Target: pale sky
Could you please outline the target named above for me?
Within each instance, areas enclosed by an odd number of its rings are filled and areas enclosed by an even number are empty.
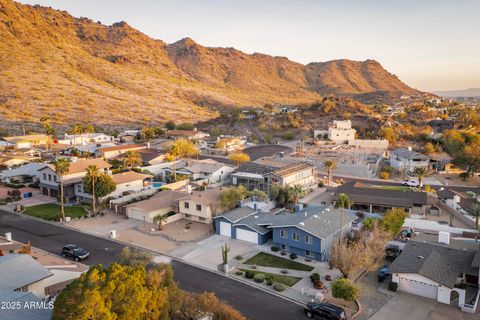
[[[185,37],[190,37],[203,46],[233,47],[248,53],[258,52],[285,57],[301,63],[347,58],[354,60],[374,59],[409,85],[422,90],[440,90],[463,89],[474,87],[480,88],[480,0],[472,0],[318,0],[167,0],[19,0],[23,3],[39,4],[65,10],[77,17],[84,16],[108,25],[122,20],[149,36],[171,43]]]

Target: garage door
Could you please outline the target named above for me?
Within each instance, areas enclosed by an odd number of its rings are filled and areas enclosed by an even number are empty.
[[[231,224],[226,222],[220,222],[220,235],[227,236],[227,237],[231,237]]]
[[[399,289],[402,291],[436,300],[437,298],[438,287],[434,285],[419,281],[403,277],[400,277]]]
[[[145,213],[142,211],[137,210],[133,209],[131,210],[129,210],[129,216],[130,218],[139,220],[144,221]]]
[[[242,240],[253,243],[258,244],[258,234],[255,232],[237,228],[236,231],[236,238],[240,240]]]

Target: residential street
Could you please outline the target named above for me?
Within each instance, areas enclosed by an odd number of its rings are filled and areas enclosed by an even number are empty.
[[[237,309],[249,319],[257,320],[305,319],[302,308],[296,304],[250,286],[211,272],[177,261],[172,261],[175,277],[180,287],[186,290],[197,292],[211,291]],[[117,255],[124,246],[116,242],[96,237],[58,226],[24,217],[0,210],[0,234],[11,232],[14,240],[22,242],[30,241],[34,247],[56,254],[60,252],[63,245],[70,243],[78,244],[90,252],[90,258],[83,262],[90,265],[101,264],[109,264],[115,261]]]

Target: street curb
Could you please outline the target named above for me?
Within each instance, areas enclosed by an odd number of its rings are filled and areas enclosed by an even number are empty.
[[[114,239],[111,239],[93,234],[87,233],[75,228],[53,222],[35,217],[30,216],[22,213],[10,212],[3,210],[9,213],[18,215],[22,217],[57,226],[85,234],[104,240],[110,241],[127,246],[146,251],[148,251],[155,254],[159,254],[169,258],[174,261],[182,263],[206,271],[220,275],[224,277],[250,286],[256,288],[265,292],[301,306],[305,306],[305,303],[292,299],[257,286],[254,284],[249,282],[242,279],[238,279],[222,272],[213,270],[172,256],[167,254],[133,244]]]

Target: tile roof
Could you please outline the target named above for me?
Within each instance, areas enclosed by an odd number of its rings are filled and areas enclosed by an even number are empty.
[[[47,140],[50,138],[44,134],[33,134],[31,135],[13,136],[1,138],[4,140],[10,142],[16,143],[22,141],[31,141],[35,142],[36,141]]]
[[[50,271],[43,266],[29,255],[25,254],[8,254],[8,255],[0,257],[0,288],[14,290],[31,284],[53,275]]]
[[[128,171],[126,172],[118,173],[111,176],[113,180],[117,185],[134,181],[142,180],[153,177],[150,175],[144,174],[133,171]]]
[[[184,200],[193,201],[193,202],[202,204],[207,205],[212,205],[219,201],[219,197],[222,190],[222,188],[217,188],[219,189],[208,189],[204,191],[194,191],[190,194],[186,195],[186,196],[179,199],[180,201]]]
[[[417,273],[449,288],[453,288],[460,273],[464,273],[472,275],[478,275],[478,267],[472,266],[476,252],[472,250],[455,249],[445,245],[435,243],[428,243],[411,240],[405,246],[401,254],[395,260],[390,267],[390,273]]]
[[[95,159],[88,159],[80,160],[73,162],[70,163],[69,173],[68,171],[67,175],[72,174],[78,173],[85,172],[90,165],[95,165],[99,170],[103,169],[107,169],[111,167],[111,165],[107,162],[102,159],[98,158],[93,158]],[[55,168],[53,164],[48,164],[49,168],[55,171]],[[38,170],[40,171],[44,169],[44,168],[40,169]]]
[[[121,144],[123,145],[119,145],[110,147],[101,148],[97,150],[101,152],[121,151],[125,151],[139,149],[147,148],[147,146],[143,144]]]

